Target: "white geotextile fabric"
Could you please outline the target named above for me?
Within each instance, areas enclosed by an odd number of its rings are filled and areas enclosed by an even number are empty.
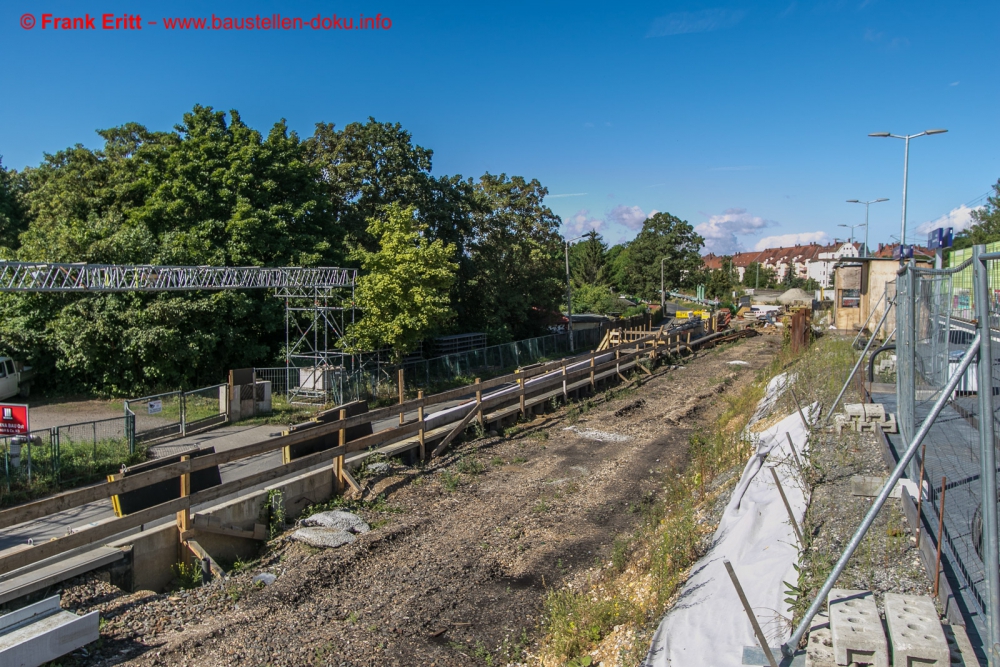
[[[747,464],[716,531],[711,549],[695,566],[677,601],[660,622],[643,667],[725,667],[742,665],[743,647],[759,645],[723,562],[724,557],[730,560],[770,645],[774,647],[784,642],[791,633],[789,605],[783,601],[786,596],[783,581],[797,583],[798,546],[788,515],[768,467],[774,467],[800,527],[807,505],[807,497],[799,480],[785,433],[789,433],[801,460],[807,443],[807,432],[797,411],[758,435],[757,451]],[[784,387],[786,379],[780,376],[772,380],[773,389],[779,393]],[[818,406],[805,407],[805,417],[811,421],[817,416]],[[761,403],[773,395],[770,385],[768,395]]]

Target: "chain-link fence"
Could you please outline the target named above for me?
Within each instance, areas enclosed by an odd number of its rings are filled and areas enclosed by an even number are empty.
[[[229,400],[227,384],[219,384],[190,391],[175,391],[128,400],[124,402],[126,416],[130,415],[134,416],[135,429],[134,440],[141,444],[173,437],[182,437],[195,431],[226,423],[227,419]]]
[[[182,414],[183,430],[185,434],[224,423],[226,422],[228,409],[228,384],[219,384],[183,393],[183,410]]]
[[[569,338],[566,332],[471,350],[430,359],[409,360],[400,365],[385,363],[375,356],[357,359],[359,369],[345,372],[338,368],[319,370],[308,368],[254,368],[257,379],[271,382],[272,395],[285,396],[293,400],[296,396],[308,394],[308,399],[314,399],[317,392],[325,394],[328,402],[340,403],[390,396],[397,392],[398,370],[403,368],[406,385],[410,387],[432,388],[438,385],[471,380],[474,376],[492,373],[497,374],[506,370],[570,354]],[[603,327],[573,330],[574,348],[576,352],[592,349],[600,343],[606,331]]]
[[[985,565],[983,511],[984,489],[981,426],[981,400],[995,400],[1000,381],[996,360],[998,335],[994,329],[998,314],[997,289],[1000,285],[1000,265],[989,261],[981,270],[973,260],[971,248],[951,269],[937,270],[918,268],[911,263],[898,279],[897,394],[899,424],[904,444],[910,442],[967,354],[977,354],[977,362],[969,366],[924,440],[923,459],[918,452],[906,474],[917,481],[922,467],[926,491],[922,505],[924,524],[942,548],[944,574],[951,577],[987,647],[990,610],[989,582]],[[989,302],[991,327],[982,328],[983,335],[994,339],[993,360],[987,359],[992,387],[979,387],[980,351],[968,349],[979,327],[976,311],[979,298]],[[986,279],[989,294],[982,294],[976,278],[981,273]],[[939,522],[943,529],[937,534]]]
[[[108,474],[116,472],[123,466],[142,460],[142,453],[136,454],[132,442],[132,418],[126,417],[85,422],[32,431],[26,442],[7,437],[0,439],[0,452],[3,460],[0,472],[0,505],[9,505],[62,489],[100,481]]]

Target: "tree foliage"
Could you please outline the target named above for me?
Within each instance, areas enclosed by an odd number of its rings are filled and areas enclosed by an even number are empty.
[[[973,210],[971,214],[973,221],[971,226],[956,236],[953,247],[957,249],[974,245],[990,243],[1000,241],[1000,179],[993,186],[993,194],[987,198],[986,204],[981,208]]]
[[[439,331],[455,315],[450,305],[449,291],[453,284],[458,265],[452,261],[456,250],[454,244],[446,244],[439,239],[431,240],[426,236],[427,225],[416,221],[414,207],[403,208],[394,202],[370,219],[367,232],[378,240],[379,250],[372,252],[360,246],[352,253],[352,258],[359,262],[363,272],[356,285],[356,302],[364,316],[357,323],[349,326],[343,345],[352,352],[390,348],[396,361],[415,349],[423,338]]]
[[[663,258],[663,282],[666,289],[689,286],[703,264],[700,254],[704,239],[696,233],[690,224],[668,213],[662,212],[647,218],[639,235],[627,246],[627,259],[623,277],[625,290],[639,298],[658,299],[661,282],[660,265]]]
[[[19,235],[27,228],[28,220],[27,204],[24,197],[25,182],[23,176],[13,171],[4,168],[0,159],[0,258],[12,256],[19,243]]]

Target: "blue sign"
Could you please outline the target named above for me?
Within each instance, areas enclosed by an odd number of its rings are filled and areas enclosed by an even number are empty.
[[[951,247],[953,243],[953,228],[950,227],[946,228],[938,228],[928,233],[928,248],[932,250]]]
[[[913,256],[913,245],[897,245],[893,250],[893,259],[911,259]]]

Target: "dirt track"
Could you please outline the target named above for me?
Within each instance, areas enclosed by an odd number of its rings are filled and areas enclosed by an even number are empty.
[[[684,367],[649,380],[637,390],[620,392],[608,402],[595,396],[596,405],[574,419],[565,408],[529,424],[517,436],[486,438],[462,445],[455,452],[423,470],[396,466],[385,477],[369,479],[369,499],[384,492],[390,511],[364,510],[360,512],[376,529],[339,550],[318,550],[278,539],[252,571],[177,595],[123,594],[93,579],[66,589],[62,606],[80,611],[100,610],[105,621],[101,642],[63,664],[209,665],[495,665],[518,660],[537,637],[544,590],[608,560],[615,535],[631,531],[640,519],[633,509],[657,493],[663,473],[684,464],[690,431],[713,416],[720,393],[752,377],[774,354],[780,339],[766,335],[703,354]],[[278,575],[275,584],[255,587],[250,577],[264,571]],[[749,362],[749,366],[726,364],[734,359]]]

